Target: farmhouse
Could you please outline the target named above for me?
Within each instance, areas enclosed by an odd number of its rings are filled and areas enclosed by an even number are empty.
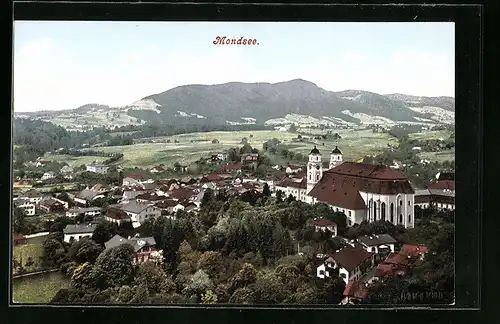
[[[152,218],[156,218],[161,216],[161,210],[154,206],[148,204],[135,201],[131,201],[124,205],[119,209],[127,213],[133,223],[136,222],[142,224],[145,219]]]
[[[96,173],[103,174],[107,174],[109,169],[110,168],[106,165],[102,164],[90,164],[86,166],[86,171]]]
[[[325,231],[327,230],[331,232],[333,237],[337,236],[337,225],[336,223],[325,218],[315,218],[311,223],[315,228],[316,231]]]
[[[440,189],[425,189],[421,190],[415,190],[415,205],[420,207],[424,209],[431,208],[453,210],[455,209],[455,192],[447,189],[442,190]]]
[[[111,207],[109,208],[108,208],[104,217],[105,220],[114,223],[118,225],[121,225],[122,223],[131,222],[131,217],[124,211],[117,208]]]
[[[109,241],[105,242],[105,248],[110,249],[124,244],[128,244],[132,246],[135,252],[133,260],[132,259],[133,264],[137,264],[142,263],[148,261],[152,253],[152,252],[156,251],[156,242],[154,237],[149,237],[139,238],[137,237],[126,239],[118,235],[114,235]]]
[[[33,189],[31,189],[18,197],[18,199],[29,199],[30,202],[37,204],[41,201],[44,195],[40,193]]]
[[[338,271],[339,275],[345,282],[347,284],[349,280],[358,280],[374,266],[374,253],[368,252],[360,245],[357,243],[349,243],[347,246],[330,255],[324,262],[324,263],[317,267],[317,277],[323,279],[330,276],[332,272],[332,269]]]
[[[52,179],[56,177],[56,173],[51,171],[44,173],[42,177],[41,178],[42,182],[44,180],[47,180]]]
[[[375,252],[375,260],[385,259],[390,253],[394,253],[395,249],[395,245],[397,242],[393,237],[387,234],[380,234],[376,235],[370,235],[364,236],[357,238],[357,242],[368,252]]]
[[[53,198],[51,198],[46,200],[42,200],[39,204],[39,208],[44,211],[48,213],[53,213],[62,212],[66,209],[65,208],[64,204],[57,200]]]
[[[96,225],[92,224],[70,224],[65,227],[63,231],[64,235],[64,241],[68,243],[69,243],[74,240],[78,241],[79,240],[84,237],[91,237],[96,227]]]
[[[323,170],[321,154],[315,146],[310,153],[306,177],[299,179],[286,179],[276,185],[276,190],[281,190],[299,200],[309,203],[324,202],[336,211],[346,213],[348,226],[366,221],[371,222],[382,220],[389,221],[395,225],[401,225],[407,228],[414,228],[414,191],[406,177],[401,173],[386,166],[349,162],[343,162],[341,152],[337,147],[330,153],[329,170]]]

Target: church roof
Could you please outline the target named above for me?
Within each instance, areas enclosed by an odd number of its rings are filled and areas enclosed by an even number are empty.
[[[314,147],[311,151],[310,154],[320,154],[320,152],[315,145]]]
[[[337,146],[336,146],[334,150],[333,149],[332,154],[342,154],[340,150],[339,150]]]

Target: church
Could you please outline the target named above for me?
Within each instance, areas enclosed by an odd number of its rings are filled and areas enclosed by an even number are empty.
[[[326,203],[333,209],[344,213],[347,218],[347,225],[351,226],[366,221],[371,222],[381,220],[389,221],[395,225],[401,225],[407,228],[414,228],[414,196],[415,192],[405,175],[386,166],[343,161],[341,152],[337,147],[331,152],[328,169],[323,168],[322,155],[315,145],[309,155],[306,176],[298,179],[288,178],[275,185],[275,191],[281,190],[287,196],[291,194],[298,200],[311,204],[319,202]]]

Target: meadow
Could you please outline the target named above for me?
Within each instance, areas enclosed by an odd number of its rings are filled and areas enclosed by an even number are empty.
[[[449,138],[452,133],[451,131],[442,130],[440,131],[429,131],[409,134],[409,138],[411,139],[420,140],[431,140],[444,139],[442,140]]]
[[[190,164],[202,157],[208,157],[211,152],[217,152],[234,147],[241,146],[241,141],[245,136],[251,146],[261,150],[263,143],[273,138],[279,139],[293,151],[307,155],[315,144],[310,140],[305,140],[301,142],[292,141],[297,138],[297,133],[273,131],[243,131],[241,132],[211,132],[182,134],[166,137],[158,137],[153,139],[158,142],[123,146],[99,147],[99,150],[109,153],[124,153],[124,158],[119,163],[124,167],[152,167],[159,164],[172,165],[176,162],[183,164]],[[343,153],[346,160],[357,160],[366,155],[374,155],[389,144],[397,144],[396,139],[385,133],[374,133],[369,130],[339,130],[338,132],[343,138],[337,142],[329,140],[319,140],[316,144],[325,156],[338,144]],[[75,165],[80,165],[84,163],[90,163],[98,157],[77,157],[61,155],[53,155],[46,158],[53,159]],[[219,143],[212,143],[213,139],[218,139]]]
[[[59,290],[65,288],[69,288],[69,279],[65,278],[60,273],[56,272],[54,273],[49,273],[40,275],[36,275],[29,277],[17,278],[13,280],[12,295],[12,301],[15,303],[40,304],[45,304],[49,303]]]
[[[441,163],[445,161],[455,161],[455,149],[450,149],[452,150],[447,150],[436,152],[422,152],[417,154],[420,158],[429,160],[430,161],[436,161]]]

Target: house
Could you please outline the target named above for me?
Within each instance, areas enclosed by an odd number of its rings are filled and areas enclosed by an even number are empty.
[[[31,202],[37,204],[41,201],[44,196],[44,195],[40,193],[33,189],[31,189],[18,197],[18,199],[27,199]]]
[[[13,245],[16,246],[24,244],[26,244],[26,237],[22,234],[15,234],[13,238]]]
[[[357,238],[357,242],[368,252],[372,252],[376,254],[375,256],[375,260],[385,259],[390,253],[394,253],[395,249],[395,245],[397,242],[393,237],[387,234],[372,234],[374,235],[364,236]]]
[[[334,222],[325,218],[317,218],[313,220],[312,219],[311,223],[315,228],[316,231],[324,231],[328,230],[333,233],[332,234],[332,238],[333,237],[337,236],[337,224]]]
[[[64,204],[57,200],[53,198],[51,198],[46,200],[42,200],[39,204],[39,208],[44,211],[48,213],[55,213],[64,212],[65,208]]]
[[[189,201],[193,200],[196,194],[192,189],[185,188],[182,188],[169,192],[169,197],[170,197],[177,200],[189,200]]]
[[[403,244],[402,249],[401,247],[400,253],[403,254],[403,253],[408,255],[412,258],[419,260],[423,260],[425,256],[425,255],[428,251],[428,248],[424,246],[419,245],[415,245]]]
[[[128,244],[132,246],[134,250],[135,254],[132,261],[133,264],[139,264],[148,261],[150,257],[152,252],[156,251],[156,242],[154,237],[147,237],[141,238],[137,237],[126,239],[118,235],[114,235],[109,241],[105,242],[105,248],[110,249],[124,244]]]
[[[425,209],[430,208],[434,208],[442,210],[455,210],[455,196],[454,185],[447,185],[445,186],[453,189],[431,189],[415,190],[415,206]],[[436,187],[437,183],[433,186]],[[432,183],[431,185],[428,187],[432,187]]]
[[[70,224],[65,227],[63,231],[64,235],[64,242],[70,243],[72,240],[77,241],[84,237],[91,237],[97,225],[93,224]]]
[[[123,186],[131,186],[138,185],[143,184],[141,183],[145,181],[145,179],[143,176],[139,175],[136,175],[132,174],[134,175],[129,175],[123,178],[122,185]]]
[[[75,196],[74,199],[75,203],[85,206],[92,201],[100,198],[104,198],[105,196],[104,194],[97,191],[92,190],[88,189],[83,189],[80,193]]]
[[[62,204],[65,210],[69,208],[69,203],[60,199],[50,196],[44,196],[41,200],[39,204],[41,204],[48,200],[53,200]]]
[[[336,251],[327,258],[321,265],[317,267],[317,277],[324,279],[325,277],[329,277],[332,269],[338,270],[339,275],[345,282],[347,284],[349,280],[358,280],[374,266],[374,253],[368,252],[359,244],[351,242],[341,249]]]
[[[41,167],[46,165],[50,163],[50,161],[39,159],[38,159],[35,164],[36,167]]]
[[[70,166],[67,165],[63,166],[60,170],[60,171],[62,174],[66,174],[73,173],[74,171],[74,169]]]
[[[73,208],[67,211],[66,214],[67,217],[75,217],[82,214],[86,216],[92,216],[94,217],[100,215],[102,211],[102,208],[98,207],[90,207],[86,208]]]
[[[422,246],[410,245],[404,244],[401,250],[397,253],[392,253],[385,259],[383,263],[391,265],[394,267],[403,268],[410,266],[416,262],[423,259],[428,250],[426,247]]]
[[[124,211],[117,208],[109,207],[111,208],[108,208],[104,217],[105,220],[120,225],[123,223],[132,221],[130,216]]]
[[[109,166],[102,164],[90,164],[86,166],[86,171],[101,174],[107,174],[109,169]]]
[[[345,289],[343,293],[344,298],[341,303],[342,305],[349,304],[356,304],[368,298],[369,290],[366,283],[360,281],[350,280],[347,284]]]
[[[161,166],[156,166],[151,169],[150,172],[153,173],[160,173],[165,171],[165,168],[164,170],[163,165],[159,165]]]
[[[161,216],[161,210],[158,208],[149,204],[135,201],[131,201],[126,204],[120,207],[121,210],[127,213],[133,223],[137,223],[142,224],[145,219],[152,218],[156,218]]]
[[[169,199],[156,203],[154,206],[165,212],[165,214],[171,214],[176,213],[179,209],[184,210],[185,207],[179,201],[171,199]]]
[[[51,171],[47,172],[45,172],[41,178],[42,181],[46,180],[53,179],[56,177],[56,173]]]
[[[242,164],[240,163],[229,163],[222,166],[221,167],[221,171],[224,172],[241,172],[242,166]]]
[[[35,215],[35,211],[36,211],[35,207],[35,203],[26,198],[22,199],[18,199],[14,201],[14,206],[17,208],[21,208],[27,216],[31,216]]]
[[[303,170],[303,167],[294,165],[288,165],[285,170],[286,173],[289,174],[295,173],[299,172]]]
[[[169,197],[165,195],[160,195],[154,192],[147,192],[143,194],[141,194],[136,196],[136,201],[142,203],[155,204],[155,203],[169,199]]]
[[[122,198],[124,201],[128,201],[134,199],[138,196],[146,193],[147,192],[144,188],[136,186],[131,186],[133,187],[126,187],[122,188],[123,191]]]

